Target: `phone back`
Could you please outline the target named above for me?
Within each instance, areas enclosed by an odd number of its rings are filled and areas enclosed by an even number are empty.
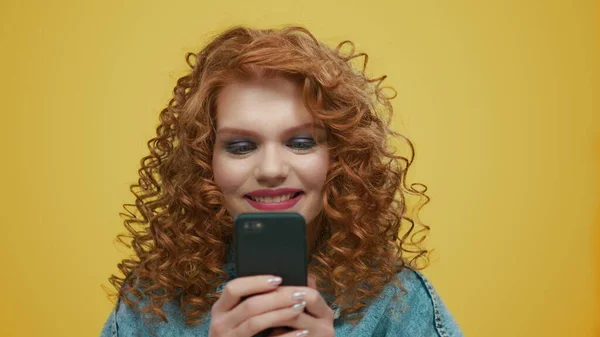
[[[236,216],[235,223],[234,241],[236,264],[236,270],[238,277],[270,274],[282,277],[284,286],[306,286],[307,282],[306,225],[304,218],[298,213],[246,213]]]

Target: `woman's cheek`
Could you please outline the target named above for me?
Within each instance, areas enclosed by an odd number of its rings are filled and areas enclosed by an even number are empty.
[[[298,170],[304,181],[308,183],[314,187],[322,187],[326,179],[327,172],[329,167],[329,156],[328,151],[322,150],[318,151],[299,160],[296,166]]]
[[[215,182],[224,194],[235,192],[242,186],[246,179],[249,164],[242,161],[244,160],[228,158],[215,158],[213,161],[213,173]]]
[[[212,165],[213,169],[214,181],[224,194],[231,183],[231,177],[236,176],[231,172],[231,165],[227,165],[227,160],[218,155],[214,156]]]

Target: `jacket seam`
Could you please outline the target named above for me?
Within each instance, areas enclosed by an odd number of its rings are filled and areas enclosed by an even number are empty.
[[[437,331],[441,337],[450,337],[444,326],[441,315],[438,302],[438,298],[436,293],[433,287],[430,282],[426,279],[424,275],[418,271],[415,271],[418,276],[422,281],[425,285],[428,292],[431,298],[434,310],[434,324]]]
[[[119,307],[120,303],[120,299],[119,299],[116,304],[115,308],[111,314],[112,318],[112,325],[111,327],[112,337],[118,337],[117,315],[117,311]]]

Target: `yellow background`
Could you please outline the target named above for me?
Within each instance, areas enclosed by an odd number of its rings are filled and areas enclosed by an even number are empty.
[[[118,213],[122,204],[133,201],[127,186],[136,179],[139,160],[146,152],[145,142],[153,135],[159,110],[167,103],[176,78],[185,72],[184,53],[199,48],[207,37],[232,24],[249,24],[261,27],[300,24],[309,27],[320,39],[333,44],[349,38],[370,55],[369,73],[390,75],[387,84],[397,88],[395,125],[417,143],[417,160],[410,180],[427,183],[433,202],[423,210],[422,219],[432,227],[430,244],[437,252],[428,273],[467,336],[600,336],[600,254],[599,165],[600,149],[599,116],[600,10],[598,1],[465,1],[267,1],[2,1],[0,5],[2,157],[1,266],[0,336],[97,336],[112,306],[101,289],[124,252],[112,242],[123,229]]]

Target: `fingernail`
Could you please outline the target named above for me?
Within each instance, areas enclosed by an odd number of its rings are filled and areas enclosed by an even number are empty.
[[[267,280],[267,283],[273,286],[278,285],[282,283],[282,278],[280,277],[272,277]]]
[[[297,333],[296,332],[296,336],[307,336],[309,334],[309,330],[303,330]]]
[[[293,310],[298,311],[302,311],[306,305],[306,301],[302,301],[302,302],[295,304],[292,307]]]
[[[297,291],[292,294],[292,299],[296,301],[301,300],[303,300],[306,294],[306,292],[302,291]]]

